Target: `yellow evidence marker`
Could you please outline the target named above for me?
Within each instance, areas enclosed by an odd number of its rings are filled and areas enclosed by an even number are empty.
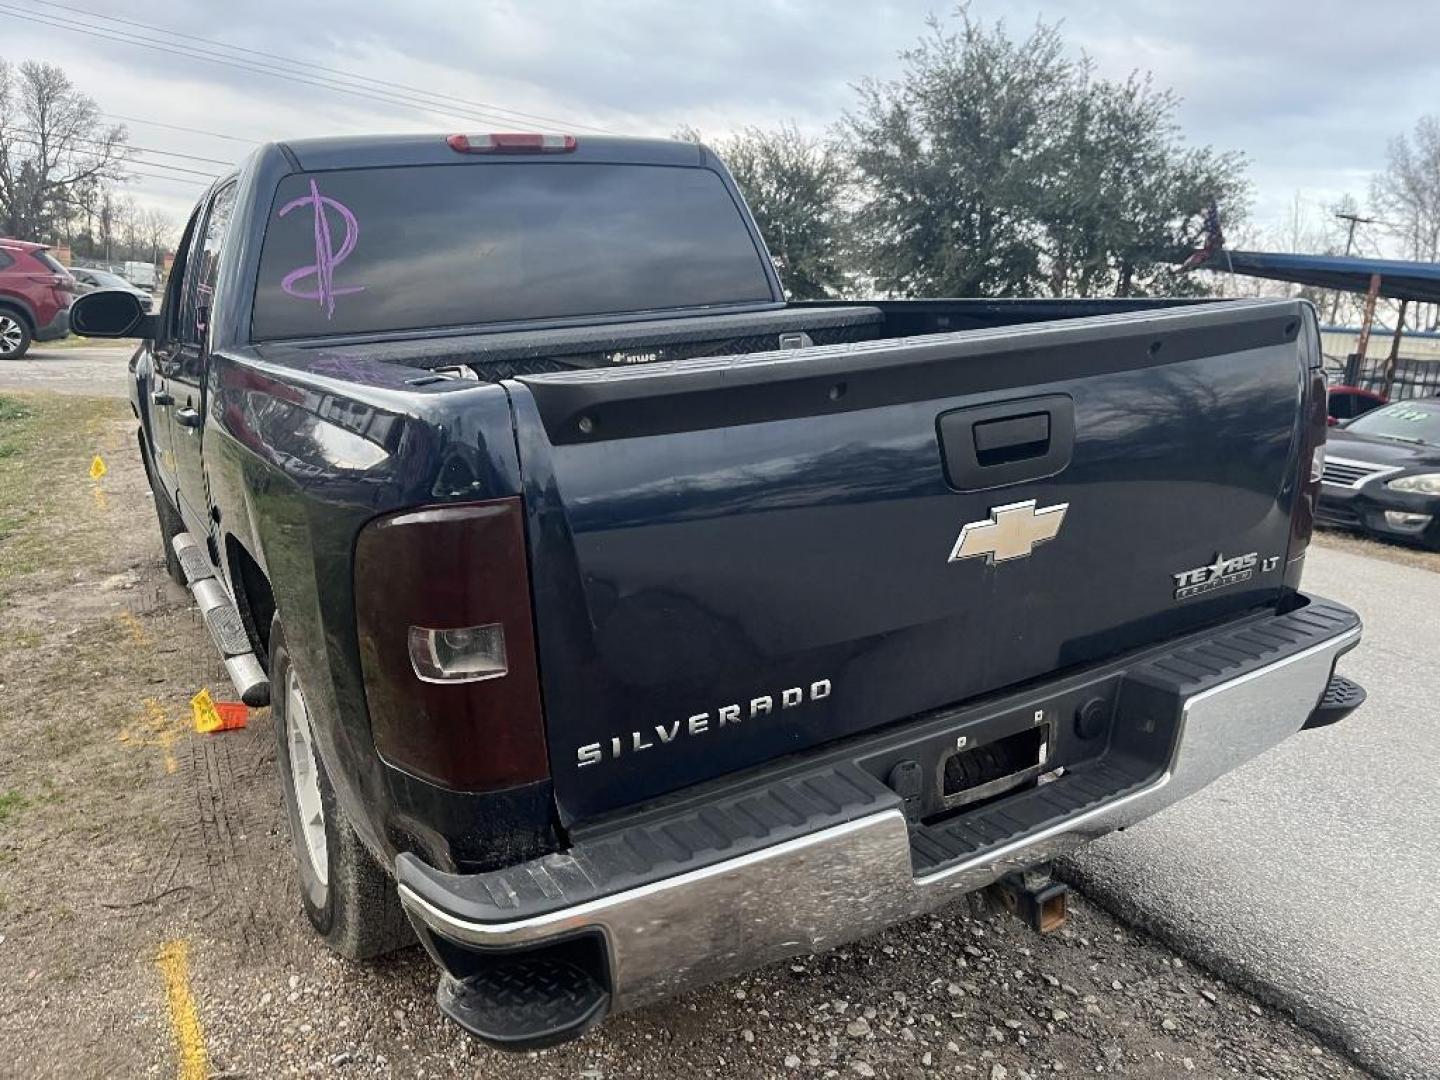
[[[203,689],[191,699],[195,732],[205,734],[245,728],[247,719],[247,710],[243,703],[231,702],[215,702],[207,689]]]

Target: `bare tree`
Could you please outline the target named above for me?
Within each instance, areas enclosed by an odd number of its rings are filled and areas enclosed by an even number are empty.
[[[1297,189],[1293,194],[1284,223],[1271,234],[1270,245],[1281,251],[1309,254],[1332,254],[1329,216],[1318,220],[1315,215],[1316,207]],[[1278,284],[1278,295],[1303,299],[1314,304],[1319,311],[1325,311],[1329,303],[1329,292],[1316,285]]]
[[[1440,261],[1440,117],[1430,114],[1419,118],[1411,135],[1401,134],[1388,142],[1386,167],[1372,179],[1372,203],[1385,219],[1388,231],[1402,244],[1405,255],[1413,260]],[[1432,306],[1427,326],[1434,330],[1440,318],[1440,306]]]
[[[77,233],[85,239],[86,243],[93,247],[97,239],[97,221],[104,189],[100,180],[93,177],[74,185],[71,200],[77,225]]]
[[[113,192],[106,187],[100,194],[97,211],[100,247],[107,262],[113,259],[117,236],[118,212],[117,202]]]
[[[1440,260],[1440,119],[1433,115],[1420,117],[1412,135],[1400,134],[1388,143],[1386,167],[1372,180],[1372,202],[1386,219],[1389,229],[1404,246],[1407,257],[1427,261]]]
[[[132,196],[125,195],[116,200],[116,221],[119,235],[125,249],[127,258],[133,258],[143,249],[145,242],[145,230],[144,213],[138,206]]]
[[[60,67],[28,60],[17,68],[0,59],[0,232],[37,239],[53,238],[57,224],[74,212],[77,186],[89,181],[114,180],[122,178],[127,136],[124,126],[105,126],[95,101],[75,88]]]
[[[141,212],[142,229],[147,250],[146,257],[152,264],[160,265],[163,255],[174,242],[176,233],[175,221],[168,215],[153,208],[147,208]]]
[[[1379,242],[1374,232],[1375,218],[1367,214],[1357,198],[1347,192],[1326,207],[1327,214],[1325,254],[1365,256],[1378,254]],[[1330,324],[1351,325],[1359,321],[1364,302],[1363,295],[1337,290],[1329,290],[1328,306],[1320,309],[1328,313],[1327,320]]]

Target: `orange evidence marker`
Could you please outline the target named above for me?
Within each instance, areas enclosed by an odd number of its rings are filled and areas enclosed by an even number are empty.
[[[245,728],[249,709],[241,702],[214,701],[207,689],[203,689],[191,699],[195,731],[204,734]]]

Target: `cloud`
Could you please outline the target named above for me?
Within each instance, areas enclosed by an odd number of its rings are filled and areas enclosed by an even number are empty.
[[[365,79],[369,98],[11,19],[0,55],[57,61],[109,112],[257,139],[343,132],[576,126],[655,136],[687,123],[716,136],[744,126],[792,122],[821,133],[854,103],[854,82],[899,71],[897,54],[921,34],[933,1],[893,0],[864,4],[816,0],[732,0],[723,4],[618,0],[468,3],[259,0],[222,6],[203,0],[161,0],[140,8],[113,0],[76,0],[95,11],[258,51],[235,58],[244,65],[275,65],[274,56],[299,61],[298,78],[325,81],[334,67]],[[1061,0],[1044,3],[977,0],[971,8],[981,18],[1004,17],[1013,34],[1025,34],[1038,17],[1061,22],[1067,42],[1090,55],[1103,75],[1118,78],[1140,68],[1181,95],[1181,126],[1189,140],[1248,155],[1261,223],[1279,220],[1297,189],[1318,203],[1348,191],[1364,196],[1369,172],[1383,163],[1385,143],[1440,98],[1440,67],[1432,63],[1433,43],[1440,35],[1440,6],[1373,0],[1359,21],[1352,2],[1316,0],[1302,8],[1244,0],[1213,0],[1200,8],[1181,0]],[[131,135],[137,144],[216,157],[234,156],[239,144],[136,124]],[[386,83],[402,83],[478,104],[426,110],[394,100],[407,94]],[[161,41],[138,27],[31,6],[100,29]],[[183,204],[183,182],[143,181],[145,196]],[[555,120],[548,124],[497,111],[497,106]]]

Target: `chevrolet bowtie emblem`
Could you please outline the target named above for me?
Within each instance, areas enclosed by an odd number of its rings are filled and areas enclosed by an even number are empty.
[[[949,558],[951,562],[985,555],[988,565],[1029,556],[1034,546],[1055,538],[1063,523],[1069,503],[1064,503],[1039,509],[1034,499],[993,508],[989,519],[964,524]]]

